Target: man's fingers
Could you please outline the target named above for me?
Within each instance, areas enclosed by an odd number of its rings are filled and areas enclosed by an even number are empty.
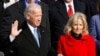
[[[18,34],[21,34],[19,33],[23,30],[21,29],[19,29]]]
[[[12,25],[12,30],[17,30],[18,28],[18,20],[15,20],[13,24]]]
[[[14,25],[17,29],[18,25],[18,20],[15,20],[14,23],[13,27]]]

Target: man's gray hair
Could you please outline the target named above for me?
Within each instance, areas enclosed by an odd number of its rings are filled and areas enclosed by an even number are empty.
[[[25,16],[30,13],[35,9],[41,9],[41,6],[39,4],[33,3],[31,4],[30,4],[25,8],[24,15]],[[34,9],[33,10],[33,8],[34,8]]]

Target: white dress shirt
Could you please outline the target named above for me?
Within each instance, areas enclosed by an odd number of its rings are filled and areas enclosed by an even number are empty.
[[[69,8],[68,5],[70,4],[72,6],[73,14],[75,13],[74,5],[73,0],[69,3],[66,3],[65,1],[66,8],[68,13]]]

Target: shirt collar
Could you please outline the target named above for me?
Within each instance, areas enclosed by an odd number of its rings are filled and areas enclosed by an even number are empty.
[[[73,46],[81,42],[85,42],[87,39],[88,38],[87,35],[83,35],[82,33],[82,38],[79,40],[75,39],[71,34],[72,33],[70,33],[66,35],[67,37],[67,44],[71,46]]]
[[[26,7],[27,6],[30,4],[25,0]]]
[[[25,0],[25,5],[28,6],[30,4]],[[41,0],[35,0],[35,4],[36,2],[38,5],[38,1],[39,1]]]
[[[75,13],[74,4],[73,0],[69,3],[67,3],[65,1],[66,8],[68,12],[69,7],[67,6],[70,4],[72,7],[73,13]]]
[[[69,3],[66,3],[65,1],[66,6],[70,5],[69,4],[73,6],[73,0]]]
[[[38,28],[36,27],[31,26],[28,22],[27,24],[32,33],[34,34],[34,31],[33,30]]]

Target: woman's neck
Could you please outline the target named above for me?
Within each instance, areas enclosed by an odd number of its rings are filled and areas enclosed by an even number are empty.
[[[82,34],[76,34],[75,32],[71,31],[71,34],[74,38],[79,40],[82,36]]]

